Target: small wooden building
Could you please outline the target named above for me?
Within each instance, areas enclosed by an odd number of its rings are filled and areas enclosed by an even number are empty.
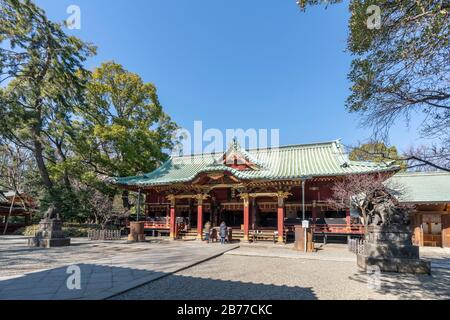
[[[213,154],[199,154],[187,156],[172,157],[159,168],[151,173],[139,176],[113,179],[115,183],[122,188],[146,194],[145,206],[146,228],[167,229],[171,237],[176,239],[188,235],[201,239],[205,222],[210,221],[213,226],[218,226],[222,220],[233,229],[233,239],[249,240],[254,233],[270,235],[278,241],[287,241],[289,234],[293,235],[295,225],[299,225],[303,219],[309,219],[316,235],[340,235],[344,237],[363,234],[364,230],[358,219],[351,219],[350,210],[337,211],[327,205],[326,201],[331,195],[331,187],[336,180],[352,174],[384,174],[388,177],[396,173],[400,168],[392,164],[350,161],[345,154],[343,147],[339,141],[248,150],[244,150],[235,140],[225,152]]]
[[[442,172],[430,172],[428,173],[400,173],[391,178],[390,181],[402,188],[402,193],[398,199],[403,203],[413,205],[415,209],[411,217],[411,221],[414,231],[413,240],[416,245],[421,246],[450,247],[450,173]]]
[[[0,234],[3,234],[5,230],[5,227],[7,227],[6,233],[10,233],[22,227],[29,225],[31,221],[32,213],[31,209],[35,208],[35,204],[32,198],[24,194],[18,195],[13,192],[9,191],[0,191]]]

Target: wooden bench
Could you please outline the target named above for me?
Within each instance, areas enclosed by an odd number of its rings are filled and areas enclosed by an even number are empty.
[[[429,240],[428,241],[424,241],[424,246],[437,247],[438,245],[437,246],[437,241],[433,241]]]
[[[256,232],[254,231],[249,234],[251,240],[256,243],[258,240],[265,241],[273,241],[275,244],[277,241],[277,236],[275,232]]]

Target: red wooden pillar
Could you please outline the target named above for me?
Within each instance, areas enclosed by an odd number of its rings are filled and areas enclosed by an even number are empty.
[[[170,238],[175,239],[176,239],[177,235],[176,214],[176,201],[174,196],[169,196],[170,204]]]
[[[248,194],[244,194],[242,197],[242,198],[244,202],[243,214],[244,226],[244,235],[243,239],[244,241],[248,241],[249,239],[249,235],[250,215],[250,207],[249,196]]]
[[[197,207],[197,238],[198,240],[202,240],[203,238],[203,199],[199,197],[196,199],[198,200]]]
[[[170,206],[171,208],[170,204],[168,208],[166,208],[166,228],[167,226],[170,230]]]
[[[283,242],[284,230],[284,220],[285,214],[284,197],[279,196],[278,199],[277,219],[277,220],[278,242],[281,243]]]

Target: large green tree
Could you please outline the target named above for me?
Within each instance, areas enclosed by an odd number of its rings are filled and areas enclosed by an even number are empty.
[[[50,167],[64,161],[67,154],[66,132],[71,123],[75,108],[81,104],[84,96],[85,82],[88,72],[84,69],[83,61],[95,52],[95,48],[74,37],[69,36],[62,30],[62,26],[48,20],[44,12],[31,1],[0,0],[0,79],[2,86],[0,90],[0,112],[1,118],[0,133],[4,139],[32,152],[42,183],[48,195],[49,204],[61,210],[61,202],[58,198],[59,182],[52,178]],[[64,176],[66,187],[69,187],[68,172]]]
[[[402,171],[406,170],[407,164],[398,153],[396,146],[387,147],[383,142],[369,142],[352,149],[349,155],[349,159],[355,161],[371,161],[381,163],[385,162],[389,162],[394,164],[400,166]]]
[[[138,75],[127,71],[120,64],[106,63],[91,73],[84,68],[84,61],[96,52],[93,46],[65,33],[60,25],[48,20],[44,12],[31,1],[0,0],[0,146],[12,146],[32,156],[40,179],[39,185],[34,187],[45,190],[41,197],[41,208],[45,210],[50,205],[54,205],[68,220],[83,220],[93,212],[97,213],[96,217],[110,214],[109,209],[98,211],[101,206],[93,205],[104,197],[105,208],[111,207],[117,191],[105,182],[104,177],[133,175],[153,170],[164,160],[173,143],[172,135],[177,126],[164,111],[158,99],[155,86],[144,82]],[[124,193],[124,203],[129,208],[128,193]]]
[[[389,130],[396,121],[408,121],[416,113],[422,113],[424,120],[421,129],[422,136],[435,139],[434,147],[428,148],[428,153],[406,155],[406,159],[420,162],[450,171],[450,44],[450,2],[439,0],[350,0],[349,7],[351,14],[349,25],[348,49],[354,57],[348,77],[352,81],[351,94],[347,101],[347,110],[361,114],[364,125],[371,126],[375,129],[375,138],[387,140]],[[300,7],[305,10],[308,6],[324,3],[318,0],[298,0]],[[343,1],[326,1],[332,5]]]
[[[144,82],[139,75],[126,70],[119,64],[112,62],[103,64],[89,75],[86,95],[87,105],[82,107],[79,111],[84,120],[78,124],[80,128],[78,137],[74,141],[79,155],[83,163],[87,164],[92,172],[112,177],[136,175],[154,170],[168,157],[167,153],[173,146],[174,141],[173,134],[178,127],[163,110],[158,98],[156,88],[153,84]],[[127,193],[124,191],[124,204],[129,207]]]

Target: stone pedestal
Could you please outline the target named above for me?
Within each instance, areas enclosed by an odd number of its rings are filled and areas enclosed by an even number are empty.
[[[46,248],[57,247],[70,246],[70,238],[66,238],[63,233],[62,228],[63,221],[56,219],[47,219],[49,218],[41,220],[39,224],[40,228],[34,237],[28,240],[28,245],[32,247],[39,247]]]
[[[431,270],[430,262],[419,259],[419,247],[412,245],[412,234],[409,226],[397,225],[390,225],[388,226],[370,226],[367,228],[366,241],[364,248],[364,254],[357,254],[357,263],[360,268],[366,271],[370,267],[374,266],[385,272],[413,273],[430,274]]]
[[[144,227],[144,222],[130,222],[130,233],[128,236],[128,241],[131,242],[144,242],[145,240]]]
[[[305,251],[305,229],[301,226],[296,226],[295,229],[295,238],[294,249],[300,251]],[[313,237],[312,228],[306,228],[306,248],[306,252],[314,252],[314,248]]]

